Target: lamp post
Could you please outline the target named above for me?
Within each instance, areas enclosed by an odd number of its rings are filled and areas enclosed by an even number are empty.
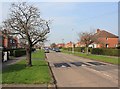
[[[74,49],[75,45],[73,41],[74,40],[73,38],[72,43],[72,53],[74,53]],[[74,30],[75,29],[72,29],[72,33]],[[74,39],[74,34],[73,33],[73,37]]]
[[[62,39],[62,43],[64,44],[64,39]]]

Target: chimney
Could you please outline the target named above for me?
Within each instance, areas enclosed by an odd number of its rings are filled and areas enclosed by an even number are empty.
[[[97,29],[97,33],[100,32],[100,29]]]

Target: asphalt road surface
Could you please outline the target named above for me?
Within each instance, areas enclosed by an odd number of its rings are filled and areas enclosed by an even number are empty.
[[[48,61],[50,64],[52,71],[57,82],[57,86],[60,87],[118,87],[118,67],[119,66],[106,63],[96,61],[79,57],[71,55],[72,54],[68,54],[57,52],[59,53],[53,52],[49,52],[51,53],[46,53],[46,54]]]

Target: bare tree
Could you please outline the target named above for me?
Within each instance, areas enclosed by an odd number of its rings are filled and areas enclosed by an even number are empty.
[[[33,46],[39,42],[44,42],[42,41],[46,40],[46,36],[50,31],[49,25],[49,21],[47,21],[41,18],[40,12],[39,12],[38,8],[32,5],[29,5],[29,3],[23,2],[21,3],[13,3],[11,6],[10,13],[10,17],[6,20],[4,22],[4,29],[6,29],[10,31],[12,33],[16,34],[20,36],[20,38],[24,40],[23,42],[25,43],[26,53],[27,66],[32,66],[31,55],[31,50]]]
[[[83,33],[79,33],[80,41],[80,42],[84,43],[87,49],[87,55],[89,53],[88,50],[89,45],[95,42],[97,42],[96,38],[94,37],[94,33],[88,32],[81,32]]]
[[[50,48],[55,48],[57,45],[54,43],[53,42],[50,46],[52,47]]]

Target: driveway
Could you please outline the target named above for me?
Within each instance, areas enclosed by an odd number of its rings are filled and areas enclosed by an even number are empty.
[[[46,54],[48,61],[49,62],[55,78],[57,82],[57,86],[60,87],[118,87],[118,66],[106,63],[96,61],[79,57],[70,54],[51,52]]]

